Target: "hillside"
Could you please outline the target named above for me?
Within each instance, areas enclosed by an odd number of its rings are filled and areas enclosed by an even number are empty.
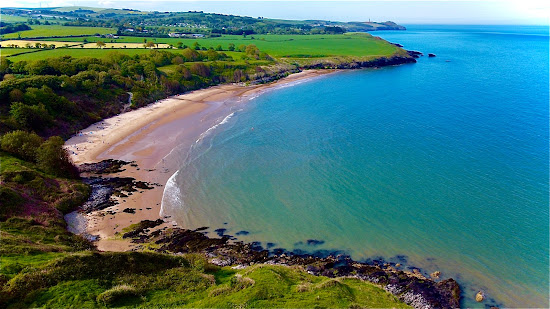
[[[272,19],[261,17],[256,18],[244,16],[238,16],[191,11],[187,12],[161,12],[155,11],[151,12],[126,9],[109,9],[86,7],[62,7],[58,8],[36,8],[32,9],[10,8],[3,9],[3,13],[13,20],[18,18],[43,19],[49,22],[58,22],[69,26],[88,26],[117,28],[119,35],[125,33],[140,34],[144,36],[151,35],[167,35],[171,32],[196,33],[208,34],[209,33],[246,35],[255,34],[317,34],[387,30],[405,30],[405,28],[390,21],[382,22],[359,21],[355,22],[343,22],[319,20],[294,20]]]

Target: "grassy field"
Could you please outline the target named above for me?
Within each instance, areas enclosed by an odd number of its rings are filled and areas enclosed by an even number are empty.
[[[88,49],[73,48],[69,49],[62,49],[44,50],[39,52],[19,55],[8,58],[14,62],[25,60],[25,61],[29,61],[40,60],[49,58],[58,57],[69,55],[76,58],[87,57],[101,58],[105,58],[109,57],[109,53],[115,51],[128,55],[145,54],[150,52],[150,50],[142,48],[140,49]],[[167,51],[177,52],[177,50],[169,50]]]
[[[353,33],[341,35],[262,35],[254,38],[238,36],[223,36],[219,38],[192,39],[161,38],[149,39],[163,47],[169,47],[163,44],[171,44],[175,45],[180,42],[191,47],[197,41],[201,46],[215,48],[220,44],[225,51],[231,42],[236,46],[254,44],[261,50],[276,58],[297,58],[297,59],[341,56],[364,57],[388,56],[397,52],[398,48],[384,41],[363,33]],[[109,47],[100,51],[94,43],[88,43],[86,46],[96,50],[92,51],[60,50],[49,50],[33,54],[10,57],[11,61],[42,59],[64,55],[70,55],[74,57],[82,57],[86,56],[103,58],[111,50],[110,46],[121,47],[125,45],[129,48],[134,47],[143,48],[143,38],[135,37],[125,37],[115,41],[118,43],[107,43],[108,40],[91,37],[87,41],[104,40]],[[129,50],[122,48],[114,50],[131,55],[146,51]],[[63,38],[62,46],[70,41],[77,42],[82,42],[82,38]],[[175,48],[172,52],[178,52]]]
[[[33,29],[24,31],[2,35],[2,39],[13,39],[18,38],[19,33],[22,38],[31,38],[38,37],[57,36],[84,35],[93,35],[97,33],[101,34],[116,33],[116,29],[111,28],[91,27],[79,27],[56,25],[32,25],[31,28]]]
[[[19,22],[25,22],[29,19],[28,18],[19,16],[9,15],[4,14],[0,14],[0,20],[4,22],[10,23]]]
[[[181,38],[147,38],[153,42],[160,43],[171,44],[175,46],[179,41],[188,46],[192,46],[196,41],[202,46],[215,48],[219,45],[226,50],[231,42],[237,46],[243,45],[255,44],[259,49],[277,57],[295,57],[312,56],[316,57],[329,56],[353,56],[376,55],[386,55],[394,53],[397,50],[396,47],[382,40],[378,40],[370,35],[365,33],[350,33],[339,35],[254,35],[245,37],[234,35],[227,35],[217,38],[187,39]],[[144,38],[138,37],[122,37],[112,41],[117,42],[142,43]],[[93,37],[86,37],[87,42],[94,42],[99,40],[110,43],[111,39]],[[62,40],[71,41],[77,41],[82,42],[84,38],[65,38]]]
[[[52,253],[39,255],[31,262],[25,263],[27,270],[14,276],[4,287],[2,294],[11,296],[11,307],[88,308],[124,307],[185,308],[320,308],[326,307],[335,308],[410,308],[382,289],[372,284],[355,279],[347,278],[332,279],[313,276],[296,267],[264,265],[256,265],[237,271],[228,267],[222,268],[209,264],[200,256],[193,254],[179,257],[149,253],[84,253],[57,255]]]
[[[28,51],[27,49],[17,48],[0,48],[0,56],[4,56],[21,53],[22,52]]]

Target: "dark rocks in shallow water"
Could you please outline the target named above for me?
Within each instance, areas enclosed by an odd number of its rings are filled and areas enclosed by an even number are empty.
[[[239,236],[242,235],[246,235],[251,234],[247,231],[243,230],[240,231],[235,234]]]
[[[436,57],[436,55],[432,53],[429,53],[428,56],[428,57],[432,58],[430,57]]]
[[[321,240],[312,239],[308,239],[307,241],[307,245],[312,246],[316,246],[321,245],[325,243],[325,241]]]
[[[276,244],[271,242],[267,242],[269,243],[266,243],[266,248],[269,249],[275,246]]]
[[[196,229],[193,231],[197,231],[197,232],[206,230],[209,228],[207,227],[200,227]]]
[[[255,242],[250,243],[251,249],[256,251],[260,251],[264,250],[262,246],[261,247],[261,242],[259,242],[255,241]]]
[[[407,51],[408,55],[414,58],[420,58],[418,57],[423,56],[423,53],[418,51],[408,50]]]
[[[222,236],[224,236],[226,231],[228,230],[224,228],[218,228],[220,229],[216,229],[215,231],[217,235],[221,237]]]

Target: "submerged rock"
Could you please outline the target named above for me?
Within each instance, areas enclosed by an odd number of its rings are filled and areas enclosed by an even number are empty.
[[[436,55],[432,53],[430,53],[429,52],[428,57],[436,57]]]

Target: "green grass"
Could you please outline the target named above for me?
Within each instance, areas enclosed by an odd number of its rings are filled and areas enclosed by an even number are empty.
[[[0,14],[0,21],[8,23],[12,23],[25,22],[29,19],[28,18],[19,16],[9,15],[4,14]]]
[[[77,27],[73,26],[51,25],[32,25],[30,30],[13,33],[2,35],[2,39],[17,39],[20,33],[21,38],[32,38],[37,37],[58,36],[83,35],[93,35],[97,33],[102,34],[115,33],[116,29],[111,28],[91,27]]]
[[[69,255],[53,260],[33,269],[22,272],[14,277],[5,285],[0,295],[11,307],[70,307],[85,308],[124,307],[148,307],[227,308],[244,307],[303,308],[328,307],[335,308],[363,307],[376,308],[410,308],[381,288],[358,279],[344,278],[333,279],[313,276],[298,267],[263,265],[256,265],[237,271],[230,268],[221,268],[207,263],[203,257],[193,254],[180,257],[151,253],[126,252],[128,253],[82,253]]]
[[[180,41],[191,47],[194,42],[200,42],[201,46],[214,48],[220,44],[225,50],[231,42],[237,46],[255,44],[261,50],[276,58],[309,59],[336,57],[370,57],[389,56],[399,51],[399,49],[385,41],[374,38],[368,34],[358,33],[352,33],[341,35],[256,35],[254,40],[249,37],[245,38],[241,36],[223,36],[219,38],[193,39],[156,38],[157,43],[175,44]],[[88,49],[84,50],[78,49],[66,49],[46,50],[41,52],[10,57],[10,61],[17,61],[24,60],[28,61],[68,55],[75,57],[90,57],[105,58],[111,49]],[[147,53],[147,50],[139,49],[114,49],[120,52],[131,55]],[[143,42],[143,38],[133,37],[125,37],[115,42]],[[240,59],[240,54],[232,52],[224,51],[238,62]],[[68,41],[82,41],[82,38],[65,38],[57,40]],[[102,39],[89,37],[90,42]],[[177,53],[177,48],[169,51]]]
[[[201,46],[215,48],[220,44],[225,50],[231,42],[237,46],[243,45],[255,44],[259,49],[277,57],[309,55],[312,56],[363,56],[367,54],[372,55],[386,55],[394,53],[398,48],[384,41],[376,39],[370,35],[365,33],[351,33],[340,35],[254,35],[245,37],[233,35],[227,35],[217,38],[189,39],[175,38],[147,38],[157,43],[163,43],[176,45],[179,41],[186,45],[192,46],[194,42],[198,42]],[[136,37],[121,37],[112,41],[117,42],[142,43],[144,38]],[[85,37],[90,42],[94,42],[99,40],[111,42],[111,39],[105,39],[94,37]],[[62,41],[71,41],[82,42],[84,38],[63,38]]]
[[[29,51],[29,49],[17,48],[6,48],[2,47],[1,49],[0,47],[0,56],[5,56],[9,55],[16,54]]]
[[[84,49],[72,48],[68,49],[64,48],[62,49],[44,50],[39,52],[14,56],[9,58],[11,61],[15,62],[24,60],[27,61],[41,60],[43,59],[59,57],[67,55],[77,58],[86,57],[105,58],[109,57],[109,52],[116,51],[127,55],[146,54],[151,51],[147,49]],[[177,52],[177,50],[167,50],[170,51]]]

